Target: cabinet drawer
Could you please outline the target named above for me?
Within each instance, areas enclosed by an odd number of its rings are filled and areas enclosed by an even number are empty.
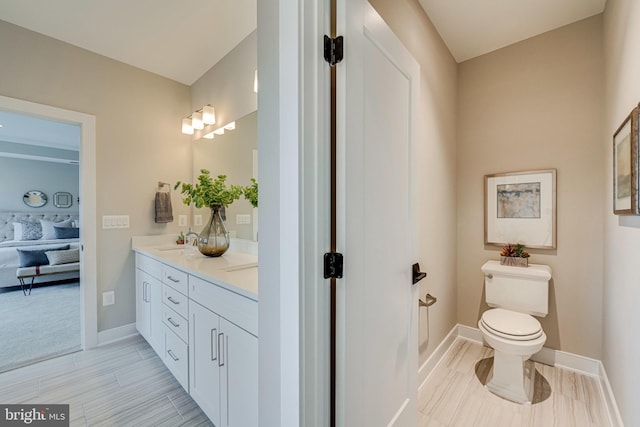
[[[205,281],[197,277],[190,276],[189,280],[190,286],[190,298],[204,307],[225,318],[257,337],[258,335],[258,306],[257,302],[243,296],[220,287],[213,283]]]
[[[168,306],[163,306],[162,311],[162,320],[166,327],[167,328],[172,331],[176,334],[186,343],[188,343],[188,320],[173,310],[167,307]]]
[[[170,286],[185,295],[188,295],[188,275],[184,272],[166,265],[162,263],[162,282]]]
[[[188,346],[175,334],[167,328],[165,331],[165,349],[164,360],[165,364],[174,376],[187,392],[189,392],[188,379]]]
[[[162,278],[161,266],[162,264],[158,261],[151,258],[147,256],[136,253],[136,268],[137,268],[145,272],[158,279]]]
[[[163,303],[170,308],[175,311],[183,317],[188,319],[188,299],[186,296],[167,285],[162,285],[163,290],[162,295]]]

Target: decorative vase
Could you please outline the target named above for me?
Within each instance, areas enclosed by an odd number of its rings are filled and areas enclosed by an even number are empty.
[[[500,259],[500,264],[503,265],[511,266],[524,267],[528,267],[528,258],[517,257],[501,256]]]
[[[211,257],[218,257],[222,255],[228,250],[230,243],[229,234],[226,228],[220,212],[222,206],[212,206],[209,220],[199,235],[198,240],[198,249],[203,255]]]

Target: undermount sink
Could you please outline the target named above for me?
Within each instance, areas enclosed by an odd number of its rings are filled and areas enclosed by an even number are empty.
[[[253,268],[257,268],[258,266],[258,262],[251,262],[249,263],[232,265],[227,267],[223,268],[223,270],[229,272],[243,270]]]

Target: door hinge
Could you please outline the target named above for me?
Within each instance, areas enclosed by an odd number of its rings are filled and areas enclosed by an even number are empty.
[[[334,252],[324,253],[324,279],[333,278],[343,278],[343,264],[344,266],[343,255],[340,253]]]
[[[339,36],[335,38],[331,38],[325,34],[324,39],[324,57],[325,61],[329,63],[330,66],[334,66],[343,60],[343,36]]]

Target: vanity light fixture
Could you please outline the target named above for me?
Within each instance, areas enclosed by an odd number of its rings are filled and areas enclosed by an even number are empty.
[[[234,121],[224,126],[224,129],[229,130],[235,130],[235,121]]]
[[[187,117],[182,119],[182,133],[188,135],[192,135],[194,134],[194,130],[191,124],[192,124],[191,118]]]
[[[206,134],[203,136],[203,138],[208,139],[214,139],[214,135],[215,136],[213,132]]]
[[[215,114],[215,110],[213,106],[209,105],[207,105],[202,108],[202,120],[205,124],[210,125],[215,124],[216,122]]]
[[[202,112],[200,109],[199,111],[195,111],[192,115],[192,122],[191,124],[194,130],[200,130],[204,128],[203,118],[202,116]]]
[[[214,134],[219,135],[223,135],[225,133],[225,129],[226,128],[222,127],[220,128],[219,128],[213,131]]]
[[[256,69],[254,73],[254,78],[253,89],[254,93],[258,94],[258,70]]]

